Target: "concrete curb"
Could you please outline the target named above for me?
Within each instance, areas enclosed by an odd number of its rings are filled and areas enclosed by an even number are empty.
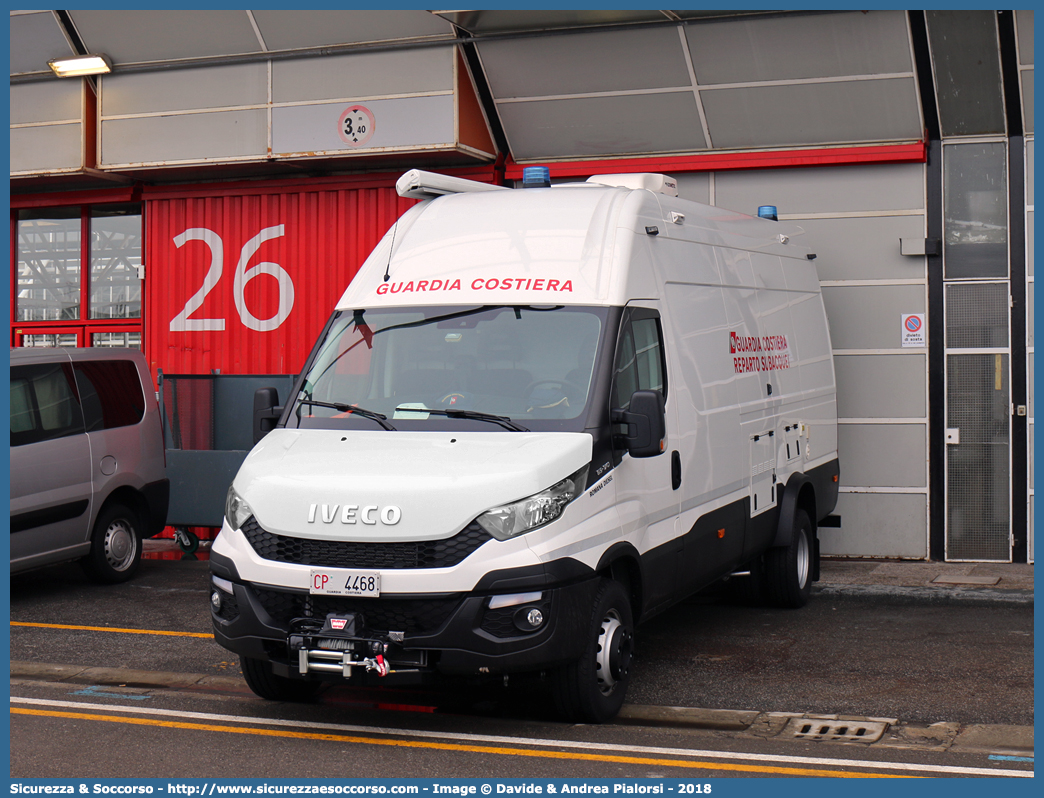
[[[1034,600],[1034,590],[944,586],[940,587],[876,584],[844,584],[819,582],[813,586],[814,596],[826,598],[861,598],[886,599],[902,603],[964,604],[996,605],[1000,604],[1015,605],[1033,604]]]
[[[638,725],[675,726],[712,730],[735,731],[745,731],[753,725],[760,713],[756,711],[703,709],[695,708],[626,704],[621,708],[616,721]]]
[[[1033,727],[1001,725],[945,723],[923,724],[905,723],[895,718],[871,718],[852,716],[624,704],[617,718],[618,723],[639,726],[653,726],[739,733],[764,738],[786,738],[785,731],[795,725],[792,721],[801,720],[838,725],[866,724],[884,728],[884,732],[872,742],[857,743],[884,747],[1033,757]],[[208,690],[253,695],[240,677],[12,661],[10,665],[11,678],[39,682],[58,682],[73,685],[102,686],[139,694],[150,689]]]
[[[957,736],[953,745],[954,750],[1018,756],[1033,756],[1033,727],[1027,727],[1004,725],[972,724],[964,728]]]
[[[182,689],[194,687],[204,687],[212,689],[224,689],[239,692],[248,691],[242,678],[199,674],[80,666],[12,661],[10,665],[11,678],[50,682],[126,688],[151,689]]]

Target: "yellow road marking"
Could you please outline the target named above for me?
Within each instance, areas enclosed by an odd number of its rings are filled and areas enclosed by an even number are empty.
[[[107,627],[84,626],[57,624],[23,622],[11,621],[10,626],[56,629],[89,631],[112,632],[135,634],[205,638],[212,639],[213,633],[199,633],[158,630],[149,630]]]
[[[473,746],[458,744],[360,737],[350,735],[253,728],[224,725],[113,716],[101,714],[26,709],[12,706],[11,713],[15,714],[110,722],[188,730],[220,732],[293,739],[330,741],[368,745],[395,746],[411,748],[563,760],[573,760],[692,769],[731,771],[805,777],[896,778],[906,778],[906,775],[864,773],[819,769],[737,764],[725,762],[707,762],[596,754],[487,746]]]

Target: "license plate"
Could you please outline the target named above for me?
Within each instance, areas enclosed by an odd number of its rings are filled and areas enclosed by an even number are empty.
[[[344,569],[312,569],[311,573],[310,594],[317,595],[351,596],[368,597],[380,597],[380,572]]]

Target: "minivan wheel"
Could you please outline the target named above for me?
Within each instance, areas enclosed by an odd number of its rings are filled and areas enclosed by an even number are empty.
[[[802,509],[795,512],[793,534],[789,546],[770,549],[765,556],[765,592],[770,605],[783,608],[798,608],[805,605],[810,595],[815,552],[811,523],[806,513]]]
[[[634,640],[634,628],[629,597],[621,584],[609,579],[603,579],[597,590],[584,653],[581,658],[554,672],[552,685],[556,704],[561,715],[568,721],[601,723],[614,717],[622,706],[631,677],[630,669]]]
[[[142,553],[141,524],[137,511],[119,503],[106,507],[96,520],[92,535],[90,552],[81,562],[90,577],[103,583],[118,583],[130,579],[139,568]]]
[[[291,701],[295,702],[306,701],[313,697],[322,683],[318,681],[311,681],[291,679],[274,674],[270,663],[264,660],[241,656],[240,661],[242,673],[247,684],[254,693],[264,699],[278,701]]]

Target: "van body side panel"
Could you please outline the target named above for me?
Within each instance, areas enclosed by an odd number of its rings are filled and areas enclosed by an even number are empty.
[[[681,453],[682,469],[683,534],[699,529],[700,516],[748,493],[751,484],[746,415],[761,420],[759,377],[755,372],[736,370],[730,349],[733,336],[748,338],[758,335],[757,321],[750,312],[754,288],[702,284],[674,281],[665,286],[670,323],[677,342],[673,348],[677,365],[673,387],[682,419],[680,436],[672,445]],[[717,544],[704,554],[698,573],[726,570],[733,557]],[[709,247],[691,245],[694,255],[689,260],[711,264],[704,269],[716,267],[721,254]],[[742,546],[743,526],[737,533],[728,534],[729,542]],[[686,548],[692,551],[695,541],[688,541]]]
[[[90,503],[89,499],[81,499],[41,509],[27,511],[11,517],[11,531],[16,532],[37,529],[43,526],[78,518],[89,509]]]
[[[690,594],[710,584],[739,566],[743,562],[745,529],[747,525],[747,500],[743,499],[703,514],[685,534],[682,561],[682,571],[685,576],[682,593]]]
[[[805,259],[783,258],[775,253],[682,240],[683,235],[705,236],[706,231],[668,225],[672,239],[656,241],[664,255],[657,261],[665,276],[664,292],[669,322],[677,339],[675,347],[678,379],[673,380],[675,398],[683,395],[680,440],[671,443],[681,452],[683,481],[688,482],[683,508],[686,567],[693,572],[694,590],[765,551],[774,541],[779,523],[779,488],[789,475],[805,468],[808,437],[813,428],[824,427],[819,442],[826,450],[836,450],[836,436],[830,433],[836,423],[833,370],[825,315],[813,264]],[[740,487],[750,491],[741,503],[719,507],[723,497]],[[722,528],[737,546],[733,551],[707,537],[710,527],[716,536]],[[718,517],[739,525],[740,535],[729,536],[727,526],[713,523]]]
[[[166,521],[169,508],[170,494],[170,479],[164,478],[144,485],[141,492],[147,502],[149,513],[148,524],[143,537],[152,537],[162,532],[166,525]]]
[[[792,313],[797,330],[797,357],[800,367],[801,393],[808,407],[805,418],[806,428],[802,445],[804,463],[838,457],[836,379],[827,320],[821,294],[799,294],[792,305]]]
[[[142,497],[148,509],[148,518],[141,521],[149,525],[149,530],[142,530],[144,537],[163,530],[169,502],[169,482],[166,478],[162,450],[157,443],[163,440],[158,414],[146,404],[147,410],[142,420],[137,424],[90,432],[92,477],[95,497],[109,497],[120,487],[129,487]]]
[[[810,469],[806,473],[815,488],[816,500],[816,518],[813,522],[818,523],[835,511],[839,492],[839,479],[840,469],[839,462],[836,458],[824,464]]]
[[[92,458],[87,434],[80,434],[11,448],[11,561],[13,570],[59,561],[76,555],[79,547],[85,552],[88,546],[92,493]]]
[[[685,576],[682,559],[684,551],[684,538],[678,534],[678,520],[673,516],[648,526],[642,536],[642,541],[646,548],[640,559],[644,602],[643,613],[652,613],[669,606],[676,601],[680,585]]]

